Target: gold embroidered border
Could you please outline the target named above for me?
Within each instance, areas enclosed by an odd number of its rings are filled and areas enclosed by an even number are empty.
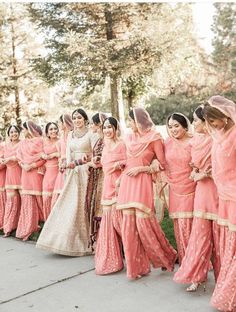
[[[126,215],[135,215],[135,209],[124,209],[123,214]]]
[[[14,189],[21,189],[21,185],[5,185],[6,190],[7,189],[11,189],[9,190]]]
[[[20,194],[23,195],[42,195],[42,192],[30,190],[20,190]]]
[[[42,194],[42,196],[52,196],[53,194],[53,192],[49,192],[43,191]]]
[[[198,211],[194,211],[193,213],[194,217],[196,217],[210,220],[217,221],[218,219],[218,215],[217,215],[213,213]]]
[[[62,190],[55,190],[54,189],[53,194],[60,194]]]
[[[170,212],[169,217],[174,219],[177,218],[193,218],[193,212],[173,212],[175,213],[171,213]]]
[[[45,164],[45,166],[46,168],[59,167],[58,164],[50,164],[52,165],[48,164]]]
[[[118,204],[116,208],[120,210],[120,209],[137,208],[149,214],[151,213],[152,209],[148,207],[141,203],[137,202],[129,202],[125,204]]]
[[[233,224],[228,221],[230,220],[218,218],[217,222],[219,225],[226,226],[228,227],[230,231],[236,231],[236,224]]]
[[[108,206],[106,206],[102,207],[102,211],[104,212],[108,212],[111,211],[112,207],[112,205]]]
[[[112,205],[116,203],[116,198],[114,198],[110,200],[103,200],[101,201],[101,205],[108,206]]]

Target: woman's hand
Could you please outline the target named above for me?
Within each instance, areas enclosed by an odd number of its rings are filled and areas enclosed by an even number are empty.
[[[42,153],[41,156],[42,159],[46,160],[51,159],[48,157],[50,156],[44,153]]]
[[[125,173],[129,176],[137,176],[139,173],[143,172],[142,167],[135,167],[130,169]]]
[[[67,166],[67,168],[72,169],[74,169],[76,165],[75,164],[74,162],[70,162]]]

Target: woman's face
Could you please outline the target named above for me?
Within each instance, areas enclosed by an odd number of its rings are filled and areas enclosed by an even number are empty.
[[[208,120],[209,125],[215,129],[219,131],[220,130],[224,129],[227,123],[227,121],[222,119],[218,119],[210,118]]]
[[[103,134],[105,138],[112,139],[115,137],[115,133],[114,128],[109,122],[107,119],[103,125]]]
[[[90,127],[91,131],[94,133],[98,132],[100,129],[100,124],[97,124],[92,121],[94,120],[91,120]]]
[[[11,141],[18,141],[19,139],[19,134],[15,128],[13,127],[12,127],[9,132],[9,137]]]
[[[85,121],[84,117],[80,114],[81,113],[75,112],[72,117],[73,123],[75,128],[77,128],[77,129],[85,127]]]
[[[138,129],[135,121],[130,117],[129,117],[128,121],[129,119],[129,125],[133,132],[138,132]]]
[[[207,132],[205,130],[205,122],[200,119],[194,112],[193,114],[193,124],[195,132],[199,133],[203,133]]]
[[[182,139],[186,134],[186,129],[177,121],[171,118],[170,117],[168,124],[168,128],[172,137],[176,139]]]
[[[53,139],[57,138],[58,134],[58,127],[56,125],[52,124],[51,124],[48,129],[48,131],[47,136],[52,139]]]

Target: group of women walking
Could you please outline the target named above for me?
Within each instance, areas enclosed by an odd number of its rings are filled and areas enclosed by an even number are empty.
[[[20,141],[20,129],[13,125],[8,129],[6,142],[0,144],[0,225],[6,237],[16,228],[16,237],[26,240],[31,234],[39,229],[40,221],[45,222],[37,242],[36,247],[68,256],[81,256],[95,253],[95,266],[96,274],[101,275],[117,272],[123,269],[125,263],[128,279],[137,279],[149,273],[152,267],[172,271],[178,257],[179,269],[174,275],[174,282],[190,284],[185,291],[191,292],[196,291],[200,285],[205,284],[209,270],[213,267],[216,284],[211,301],[212,305],[220,311],[236,312],[236,199],[234,190],[236,186],[236,107],[235,103],[221,96],[213,96],[203,105],[198,106],[194,112],[192,125],[186,116],[176,111],[167,118],[166,125],[169,137],[165,142],[157,131],[147,111],[139,107],[133,108],[129,113],[129,123],[132,132],[123,137],[118,121],[113,117],[100,113],[94,114],[89,124],[89,118],[83,109],[76,109],[71,115],[62,115],[59,120],[59,126],[53,122],[46,124],[44,136],[40,127],[30,121],[23,124],[24,139]],[[177,251],[171,246],[157,220],[154,202],[154,190],[162,190],[160,186],[167,185],[169,196],[168,207],[170,216],[173,220]]]

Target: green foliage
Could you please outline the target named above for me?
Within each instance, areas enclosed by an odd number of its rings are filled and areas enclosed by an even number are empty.
[[[177,250],[177,247],[174,232],[174,228],[172,219],[169,218],[168,210],[166,209],[165,208],[164,218],[161,224],[162,229],[164,232],[167,238],[173,247]]]
[[[215,35],[213,42],[214,49],[213,56],[214,61],[222,68],[225,70],[232,70],[235,74],[236,50],[236,17],[235,19],[236,13],[236,4],[232,2],[224,3],[216,3],[214,4],[216,11],[214,18],[214,23],[212,29],[214,31]]]
[[[159,98],[153,95],[146,101],[146,107],[155,124],[165,124],[167,116],[175,112],[179,112],[185,114],[192,121],[192,116],[194,109],[208,98],[203,96],[188,97],[181,95],[170,95],[165,98]]]

